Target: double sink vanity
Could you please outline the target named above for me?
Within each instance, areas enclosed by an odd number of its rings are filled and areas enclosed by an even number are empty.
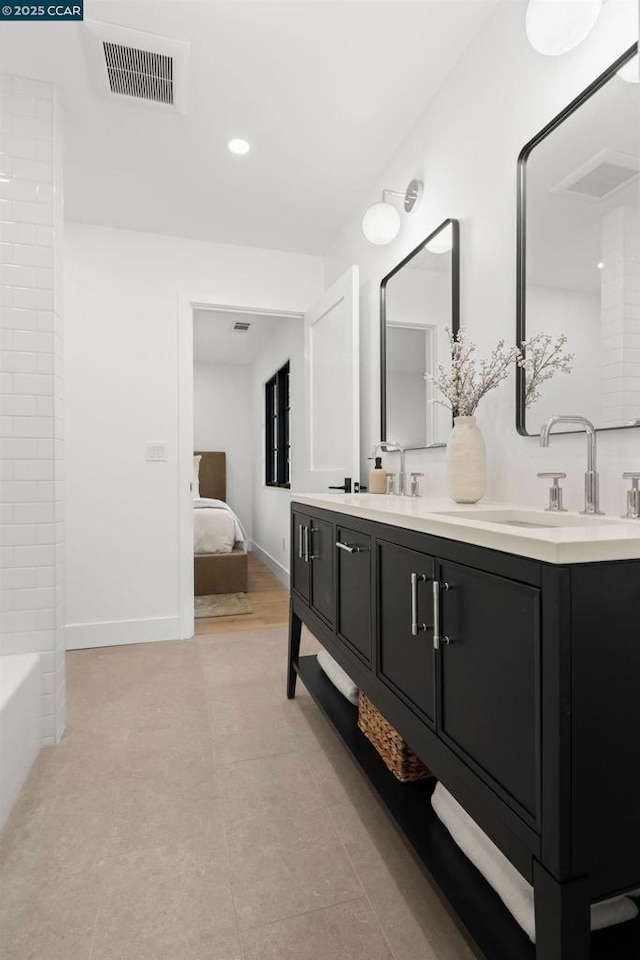
[[[294,496],[292,505],[291,608],[287,695],[293,697],[299,676],[355,757],[459,917],[479,955],[494,960],[639,960],[640,918],[590,934],[590,905],[640,889],[640,476],[632,442],[628,448],[627,520],[600,514],[595,431],[616,430],[621,437],[640,426],[638,274],[640,228],[638,86],[621,76],[638,54],[636,43],[524,146],[517,161],[517,189],[516,410],[511,459],[524,456],[533,436],[546,448],[553,430],[554,473],[538,474],[552,483],[547,511],[506,504],[453,505],[451,500],[366,494]],[[451,411],[466,421],[476,408],[464,391],[476,376],[454,345],[462,326],[460,280],[465,224],[448,218],[381,280],[380,293],[380,450],[401,452],[396,493],[417,493],[420,472],[407,484],[403,450],[423,450],[420,469],[429,474],[429,448],[446,446],[455,463]],[[357,710],[339,694],[312,658],[299,655],[304,623],[437,778],[534,889],[535,944],[528,938],[487,882],[455,844],[431,807],[435,779],[398,783],[357,727]],[[556,433],[587,433],[584,515],[563,510],[562,458],[577,438],[556,439]],[[478,453],[466,459],[466,474],[481,474]],[[463,495],[449,486],[452,496],[465,501],[483,496]]]
[[[637,705],[640,673],[640,523],[607,517],[539,511],[495,504],[455,505],[447,500],[361,494],[296,496],[292,506],[292,580],[288,696],[294,696],[297,675],[334,725],[465,926],[480,956],[493,960],[609,960],[640,956],[640,920],[590,935],[590,903],[640,888],[640,725]],[[341,697],[317,666],[316,658],[299,656],[301,626],[305,624],[535,890],[536,944],[530,942],[487,883],[457,848],[430,808],[434,780],[404,785],[396,781],[357,728],[357,709]]]

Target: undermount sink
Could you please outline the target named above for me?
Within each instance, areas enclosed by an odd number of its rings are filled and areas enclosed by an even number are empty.
[[[529,511],[506,509],[488,510],[478,509],[476,510],[438,511],[438,515],[467,520],[524,528],[536,529],[566,527],[585,527],[595,525],[610,524],[612,519],[594,516],[579,516],[560,513]]]

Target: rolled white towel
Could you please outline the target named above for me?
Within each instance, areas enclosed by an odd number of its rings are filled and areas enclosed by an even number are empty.
[[[357,707],[359,700],[359,692],[357,687],[348,675],[336,661],[329,654],[324,648],[320,650],[317,656],[318,663],[328,678],[344,697]]]
[[[440,782],[432,795],[432,806],[438,817],[445,826],[455,842],[490,884],[530,939],[535,942],[534,889],[480,828]],[[634,919],[638,914],[638,908],[626,895],[594,904],[591,908],[591,930],[597,930]]]

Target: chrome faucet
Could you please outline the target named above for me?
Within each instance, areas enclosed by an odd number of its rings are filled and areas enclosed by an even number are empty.
[[[400,471],[398,475],[398,495],[405,495],[406,491],[405,454],[404,447],[398,442],[389,440],[381,441],[374,445],[371,456],[372,459],[376,457],[379,451],[388,452],[400,452]]]
[[[540,447],[548,447],[550,435],[556,423],[574,423],[583,425],[587,435],[587,470],[585,474],[585,507],[581,513],[587,515],[599,515],[603,513],[599,508],[599,477],[597,469],[597,440],[596,429],[588,419],[580,416],[552,416],[546,420],[542,426],[540,434]]]

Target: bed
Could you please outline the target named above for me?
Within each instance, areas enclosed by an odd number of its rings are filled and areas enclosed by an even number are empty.
[[[236,538],[230,551],[226,545],[227,552],[194,552],[194,594],[198,596],[246,592],[248,577],[248,560],[245,542]],[[210,452],[196,451],[195,455],[201,457],[199,472],[199,490],[200,498],[224,502],[226,498],[226,454],[222,452]],[[195,522],[195,540],[207,544],[207,538],[201,535],[202,523]],[[229,534],[215,532],[216,543],[223,540]],[[195,521],[203,520],[201,511],[194,507]],[[212,519],[219,519],[211,510]]]

